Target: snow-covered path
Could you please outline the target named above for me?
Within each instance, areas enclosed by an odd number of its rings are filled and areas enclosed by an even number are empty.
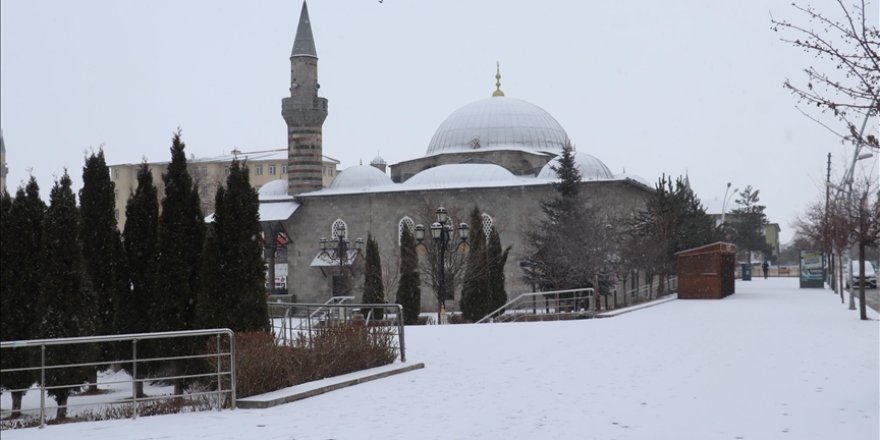
[[[877,321],[862,322],[826,289],[797,289],[796,278],[737,282],[737,294],[720,301],[676,301],[609,319],[539,323],[407,327],[408,359],[425,363],[427,368],[266,410],[241,410],[149,417],[132,420],[71,424],[3,432],[3,440],[77,438],[102,439],[454,439],[475,438],[498,439],[872,439],[880,438],[880,326]]]

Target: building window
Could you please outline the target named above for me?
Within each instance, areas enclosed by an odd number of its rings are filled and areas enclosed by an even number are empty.
[[[410,217],[406,216],[399,221],[398,228],[398,245],[400,245],[404,228],[408,229],[410,233],[414,235],[414,226],[415,226],[414,222]]]
[[[224,169],[224,174],[227,176],[229,176],[230,172],[230,168],[229,166],[225,166]]]
[[[203,166],[199,168],[199,172],[201,176],[207,176],[208,172],[208,171],[206,166]]]
[[[282,165],[281,168],[281,174],[287,174],[288,170],[288,169],[287,165]]]
[[[344,238],[346,238],[349,232],[346,224],[342,219],[337,219],[332,223],[331,228],[331,240],[338,240],[340,234]]]
[[[113,180],[117,180],[119,176],[119,170],[118,168],[114,168],[113,171]]]
[[[258,164],[256,165],[255,166],[255,171],[256,175],[263,175],[263,166],[262,164]]]
[[[114,216],[117,221],[119,220],[119,211],[120,210],[116,209],[114,211]]]
[[[275,175],[276,173],[276,164],[269,164],[268,169],[268,174],[271,175]]]
[[[488,240],[490,235],[494,224],[493,219],[488,214],[484,213],[481,216],[481,226],[484,234],[488,242]]]
[[[118,189],[114,189],[114,200],[118,202],[118,195],[119,191]]]

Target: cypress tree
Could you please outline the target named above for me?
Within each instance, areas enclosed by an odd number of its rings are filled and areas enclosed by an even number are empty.
[[[505,288],[505,281],[504,266],[508,258],[510,246],[503,250],[501,245],[500,236],[496,229],[493,227],[490,232],[487,249],[488,281],[488,301],[486,313],[487,314],[503,306],[508,300]]]
[[[7,192],[2,195],[2,232],[0,236],[0,253],[2,257],[0,268],[2,275],[0,298],[0,332],[4,340],[24,340],[37,338],[40,330],[39,326],[42,316],[39,309],[40,263],[42,232],[42,224],[46,209],[45,203],[40,199],[39,188],[34,177],[31,177],[25,188],[18,188],[14,201]],[[8,389],[25,389],[40,379],[36,371],[3,373],[2,386]],[[33,353],[23,349],[15,349],[6,351],[0,360],[3,369],[29,366],[34,360]],[[19,413],[23,391],[13,391],[12,396],[12,416],[17,417]]]
[[[151,319],[153,331],[188,330],[194,328],[194,307],[196,298],[199,264],[204,236],[204,223],[199,209],[198,194],[186,165],[185,147],[179,130],[173,136],[171,151],[172,158],[166,172],[162,177],[165,188],[158,228],[158,246],[156,292],[156,302]]]
[[[482,222],[480,210],[475,206],[470,215],[470,224],[473,225],[467,259],[460,302],[459,306],[465,319],[474,322],[480,319],[488,313],[488,289],[487,278],[488,272],[487,257],[485,249],[486,243],[486,236],[481,226]]]
[[[114,210],[115,206],[115,186],[110,177],[109,169],[106,163],[103,150],[99,150],[97,154],[93,153],[86,158],[83,170],[83,186],[79,193],[81,221],[80,237],[86,272],[96,298],[97,312],[95,318],[96,334],[105,335],[117,333],[113,327],[115,303],[118,294],[115,290],[119,285],[117,278],[122,275],[115,252],[119,238]]]
[[[204,222],[200,208],[198,191],[188,171],[184,144],[181,139],[181,133],[179,129],[174,134],[170,151],[172,157],[166,172],[162,177],[165,188],[165,195],[159,220],[156,288],[155,293],[155,307],[151,308],[151,331],[165,331],[188,330],[195,328],[195,306],[199,284],[200,261],[204,238]],[[190,347],[182,337],[164,343],[156,355],[183,355]],[[181,372],[182,365],[174,363],[172,370]],[[175,392],[182,390],[182,383],[177,380]]]
[[[41,338],[57,338],[93,335],[95,330],[96,305],[94,295],[89,285],[79,239],[79,216],[70,178],[66,172],[50,192],[50,205],[44,218],[42,238],[42,282],[40,288],[42,309],[44,314],[41,329]],[[94,361],[88,345],[68,346],[47,348],[47,364],[55,365]],[[92,377],[93,367],[73,367],[61,369],[50,369],[46,371],[46,386],[81,384]],[[66,404],[71,391],[75,387],[50,388],[48,394],[54,397],[59,406],[56,418],[65,419],[67,412]]]
[[[366,304],[385,304],[381,262],[378,245],[371,235],[368,235],[366,246],[365,265],[365,277],[362,302]],[[384,315],[384,310],[380,308],[363,309],[365,315],[372,313],[372,319],[382,319]]]
[[[198,327],[203,328],[220,328],[231,327],[231,323],[234,313],[230,313],[232,305],[228,303],[229,299],[228,291],[221,280],[222,276],[221,261],[217,233],[217,220],[218,214],[222,209],[222,203],[217,203],[216,207],[214,224],[208,226],[206,230],[205,243],[202,254],[201,271],[202,287],[199,292],[196,309]],[[215,199],[220,202],[223,200],[224,187],[219,187]],[[220,313],[225,310],[226,314]]]
[[[202,276],[202,286],[198,309],[200,324],[207,327],[227,327],[237,331],[268,331],[268,314],[266,302],[265,265],[262,258],[261,229],[259,222],[259,202],[257,193],[250,184],[247,166],[233,159],[225,188],[218,188],[215,200],[214,222],[205,242]]]
[[[80,238],[87,276],[96,300],[95,333],[101,335],[115,334],[115,309],[119,294],[116,290],[121,286],[117,279],[122,277],[122,262],[116,252],[120,238],[115,213],[115,185],[110,179],[110,173],[106,163],[102,148],[97,154],[93,153],[85,159],[83,170],[83,188],[79,191],[81,221]],[[113,351],[113,344],[100,344],[102,359],[109,361],[116,357]],[[97,373],[107,365],[96,367],[89,391],[93,393],[97,392]]]
[[[146,162],[141,165],[137,175],[137,187],[134,193],[129,199],[126,206],[126,221],[123,233],[122,259],[128,263],[127,279],[120,276],[120,282],[131,283],[119,290],[120,294],[117,308],[115,328],[121,333],[143,333],[151,331],[150,310],[156,303],[157,252],[159,210],[158,191],[153,182],[153,176]],[[149,357],[149,344],[140,344],[138,348],[138,357]],[[152,364],[139,364],[137,380],[145,376]],[[136,382],[138,396],[143,396],[143,382]],[[130,363],[122,366],[131,374],[133,373]]]
[[[222,271],[224,286],[231,295],[231,308],[227,311],[238,316],[231,328],[236,331],[269,331],[266,289],[266,267],[262,257],[263,247],[260,237],[262,232],[259,219],[259,199],[249,180],[249,172],[246,165],[235,160],[231,163],[225,196],[225,213],[229,220],[221,223],[222,229],[218,230],[218,242],[221,252],[221,263],[227,264]]]
[[[412,233],[408,227],[404,227],[401,236],[400,263],[400,278],[396,297],[396,301],[403,306],[404,322],[409,325],[417,324],[420,311],[421,298],[420,289],[420,280],[418,270],[418,256],[416,250],[415,240]]]

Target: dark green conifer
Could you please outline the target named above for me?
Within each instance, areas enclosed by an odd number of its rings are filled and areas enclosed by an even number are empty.
[[[201,325],[208,327],[227,327],[237,331],[268,331],[268,314],[266,302],[265,265],[262,256],[261,228],[259,221],[259,202],[257,193],[250,184],[247,165],[236,160],[230,165],[226,188],[219,188],[215,200],[214,221],[205,243],[202,276],[199,312]]]
[[[43,339],[94,335],[95,329],[96,304],[94,295],[88,282],[79,239],[79,217],[70,177],[65,173],[50,192],[50,205],[44,217],[42,239],[42,280],[40,288],[43,317],[40,335]],[[66,403],[71,391],[90,379],[94,370],[91,366],[46,370],[46,386],[53,387],[48,392],[59,405],[57,417],[64,420],[67,413]],[[88,345],[67,345],[47,348],[47,364],[53,365],[94,362],[95,353],[90,353]]]
[[[205,227],[200,205],[198,190],[187,170],[185,147],[179,130],[172,136],[171,159],[166,172],[162,177],[165,188],[165,194],[159,219],[157,269],[154,305],[151,309],[151,332],[165,331],[190,330],[196,328],[195,309],[199,289],[201,252],[204,244]],[[153,354],[159,356],[178,356],[191,352],[193,342],[184,338],[180,338],[150,345]],[[187,365],[181,362],[171,362],[171,374],[183,374]],[[175,382],[175,394],[182,392],[184,383],[179,380]]]
[[[158,191],[153,182],[153,175],[147,163],[143,163],[137,172],[137,187],[134,193],[129,199],[126,206],[126,220],[123,233],[124,241],[122,260],[130,263],[126,265],[129,285],[119,289],[120,293],[116,316],[116,328],[121,333],[143,333],[151,331],[151,310],[156,302],[157,253],[159,208]],[[147,372],[156,365],[147,363],[138,365],[138,379],[145,377]],[[149,357],[149,344],[141,344],[138,348],[138,357]],[[136,383],[138,396],[143,396],[143,383]],[[131,375],[133,373],[130,364],[122,364]]]
[[[486,315],[503,306],[508,300],[505,288],[505,280],[504,267],[507,261],[510,247],[502,250],[500,235],[493,226],[489,236],[487,249],[488,281],[488,301]]]
[[[120,262],[115,254],[119,238],[115,213],[115,186],[110,177],[109,169],[106,163],[103,150],[99,150],[97,154],[93,153],[86,158],[83,170],[83,186],[79,193],[81,221],[80,237],[87,275],[96,298],[97,312],[95,318],[96,334],[105,335],[117,333],[114,328],[115,303],[119,294],[116,290],[119,285],[118,278],[123,276]]]
[[[384,304],[385,302],[381,262],[378,245],[371,235],[368,235],[366,246],[365,263],[365,278],[363,290],[363,303],[368,304]],[[362,311],[366,315],[371,315],[371,319],[377,320],[383,318],[385,312],[380,308],[373,308]]]
[[[45,203],[40,199],[39,188],[34,177],[31,177],[25,188],[19,188],[13,201],[7,192],[3,194],[2,205],[3,221],[0,246],[2,278],[0,296],[0,332],[3,340],[22,340],[39,338],[39,326],[42,316],[39,309],[41,238],[42,224],[46,209]],[[13,349],[4,352],[0,360],[3,369],[30,366],[35,360],[35,352],[30,352],[25,349]],[[35,372],[11,372],[2,374],[2,386],[7,389],[25,389],[39,380],[39,376]],[[21,407],[22,391],[12,391],[12,417],[17,416]]]
[[[482,227],[482,217],[478,207],[473,207],[470,216],[471,232],[469,240],[469,247],[460,301],[459,306],[465,319],[474,322],[486,315],[489,301],[487,277],[488,273],[488,264],[486,250],[486,237]]]
[[[417,324],[420,311],[421,298],[420,291],[420,280],[418,270],[418,256],[416,250],[416,244],[412,232],[408,227],[404,227],[401,236],[400,259],[400,278],[396,297],[396,301],[403,306],[404,322],[408,325]]]

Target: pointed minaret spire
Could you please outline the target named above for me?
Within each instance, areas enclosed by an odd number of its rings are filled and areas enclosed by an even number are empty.
[[[503,91],[500,88],[501,84],[500,79],[501,79],[500,68],[500,62],[496,62],[496,76],[495,74],[496,82],[496,89],[491,96],[496,97],[501,97],[505,96]]]
[[[293,47],[291,57],[302,56],[306,56],[317,57],[314,40],[311,28],[307,4],[304,0]]]
[[[328,113],[328,100],[318,96],[319,85],[318,80],[318,63],[307,5],[304,0],[291,56],[290,96],[282,99],[282,115],[287,125],[288,153],[288,193],[292,195],[322,189],[322,125]]]

